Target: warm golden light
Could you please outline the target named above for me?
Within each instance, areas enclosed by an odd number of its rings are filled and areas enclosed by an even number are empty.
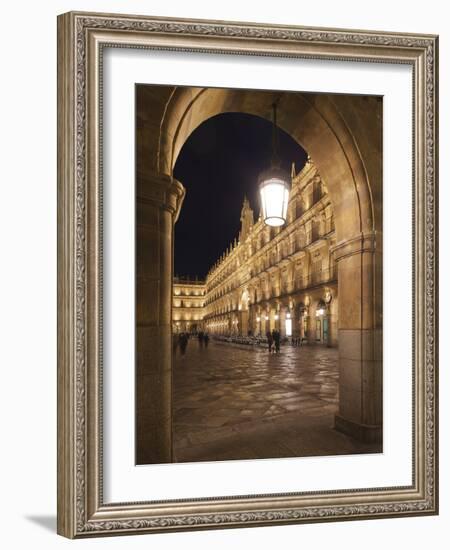
[[[261,200],[262,214],[265,224],[271,226],[280,226],[284,225],[286,221],[289,198],[289,185],[288,180],[285,180],[278,177],[273,177],[260,182],[260,196]]]
[[[286,335],[287,337],[291,337],[292,335],[292,321],[291,319],[287,319],[286,322]]]

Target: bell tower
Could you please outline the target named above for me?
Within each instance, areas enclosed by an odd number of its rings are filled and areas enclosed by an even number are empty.
[[[242,242],[244,242],[250,233],[254,223],[254,215],[253,211],[250,206],[250,203],[245,195],[241,212],[240,221],[241,221],[240,240]]]

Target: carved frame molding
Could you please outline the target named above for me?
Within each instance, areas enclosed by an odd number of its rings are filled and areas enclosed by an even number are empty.
[[[58,17],[58,533],[71,538],[99,535],[226,527],[232,527],[432,514],[438,512],[437,377],[437,102],[437,36],[281,26],[261,24],[160,18],[71,12]],[[102,76],[101,51],[106,46],[240,54],[412,64],[413,70],[414,106],[414,213],[413,228],[415,244],[414,267],[415,273],[414,390],[413,486],[272,495],[258,495],[157,502],[105,504],[102,499],[101,362],[102,285],[101,188],[102,169],[101,148],[101,106],[99,92]]]

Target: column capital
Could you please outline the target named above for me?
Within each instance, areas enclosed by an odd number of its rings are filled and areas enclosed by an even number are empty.
[[[151,173],[144,176],[138,176],[137,181],[137,201],[152,203],[172,213],[174,222],[177,221],[186,192],[184,186],[172,176],[161,173]]]
[[[330,248],[330,252],[334,255],[335,260],[339,261],[349,256],[369,252],[375,252],[377,244],[377,234],[376,230],[371,232],[363,232],[358,235],[346,240],[340,242]]]

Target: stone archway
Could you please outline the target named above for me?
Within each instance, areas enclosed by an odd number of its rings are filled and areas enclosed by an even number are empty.
[[[337,244],[332,252],[337,263],[339,304],[346,304],[339,311],[339,337],[340,401],[336,424],[337,428],[365,440],[379,440],[381,436],[382,414],[381,398],[382,382],[381,355],[382,319],[381,283],[382,279],[381,170],[381,103],[375,98],[334,96],[315,94],[293,93],[282,97],[278,105],[278,124],[298,142],[311,156],[327,186],[334,210]],[[270,119],[272,104],[278,93],[223,89],[159,87],[139,86],[137,93],[137,212],[138,264],[143,266],[137,278],[137,294],[142,297],[137,304],[137,372],[149,389],[146,401],[137,402],[137,463],[171,461],[171,438],[170,397],[171,363],[170,344],[170,293],[172,274],[172,241],[173,227],[183,200],[184,188],[173,177],[173,169],[179,152],[193,130],[210,117],[226,112],[242,112]]]

